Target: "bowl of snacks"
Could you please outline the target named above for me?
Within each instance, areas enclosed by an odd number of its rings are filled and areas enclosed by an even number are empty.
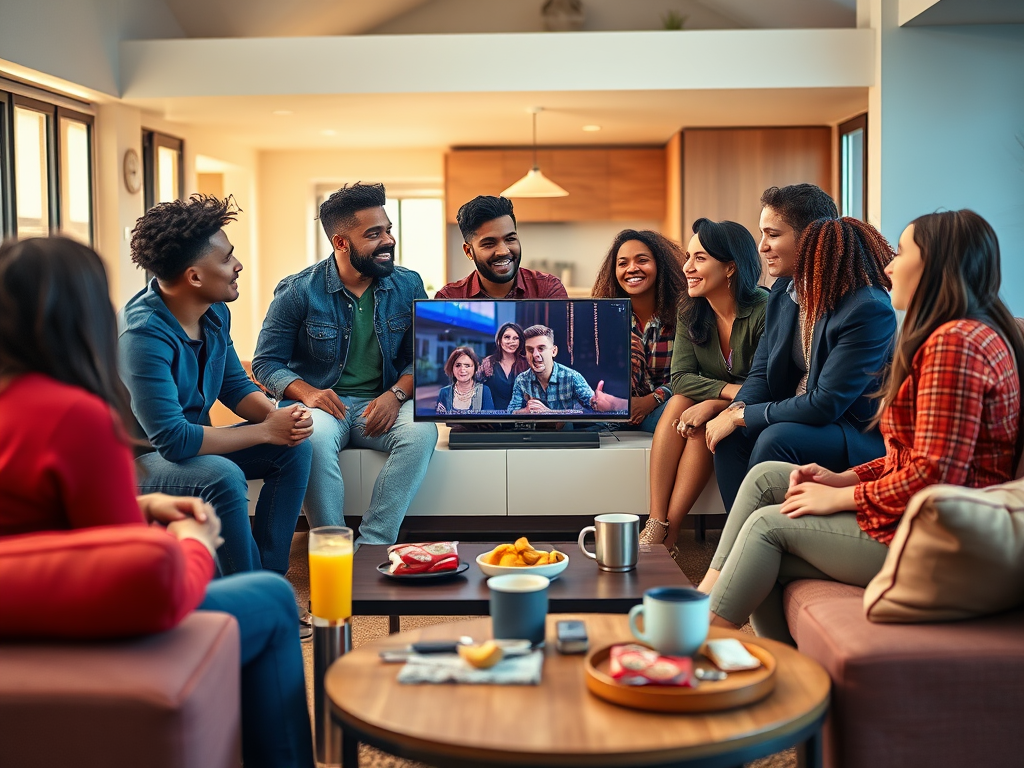
[[[568,566],[568,556],[557,550],[544,551],[535,549],[526,537],[522,537],[512,544],[500,544],[492,550],[477,556],[476,561],[482,572],[489,576],[522,573],[529,573],[544,576],[552,579],[558,576]]]

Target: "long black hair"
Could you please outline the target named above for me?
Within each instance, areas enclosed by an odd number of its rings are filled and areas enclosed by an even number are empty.
[[[731,291],[738,307],[749,307],[762,300],[766,293],[758,284],[761,272],[761,264],[754,238],[743,225],[732,221],[715,222],[705,218],[699,218],[693,223],[692,232],[698,236],[704,251],[719,262],[734,263],[736,269],[731,281]],[[714,312],[706,298],[701,296],[691,298],[685,292],[680,304],[679,321],[683,324],[691,341],[698,346],[707,345],[716,322]]]
[[[656,231],[626,229],[618,233],[598,271],[598,275],[592,290],[592,296],[596,298],[628,298],[626,291],[620,286],[616,277],[616,262],[619,250],[625,243],[634,240],[641,242],[650,250],[655,262],[657,271],[655,282],[655,313],[665,330],[672,331],[675,327],[680,297],[685,294],[686,282],[682,271],[683,253],[679,246]]]
[[[128,442],[127,430],[132,423],[129,395],[119,377],[117,369],[117,327],[105,270],[100,257],[90,248],[64,236],[5,242],[0,248],[0,375],[14,375],[35,372],[83,389],[103,399],[120,419],[122,436]]]
[[[495,351],[484,359],[493,370],[500,365],[503,355],[501,340],[506,330],[511,329],[518,335],[519,340],[514,362],[509,377],[511,379],[523,372],[529,367],[526,357],[525,348],[525,339],[523,329],[520,325],[514,322],[506,322],[499,327],[495,335]],[[478,372],[478,380],[483,380],[482,375]]]

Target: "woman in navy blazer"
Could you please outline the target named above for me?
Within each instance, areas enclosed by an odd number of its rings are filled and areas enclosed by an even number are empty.
[[[730,509],[748,469],[763,461],[813,462],[837,470],[869,461],[885,453],[880,433],[869,425],[878,406],[873,396],[890,356],[896,329],[895,316],[887,293],[890,283],[883,270],[893,256],[892,248],[872,226],[850,218],[839,219],[832,199],[813,184],[768,189],[762,197],[760,251],[767,261],[768,273],[777,278],[768,300],[765,329],[747,378],[734,403],[706,426],[708,445],[715,453],[715,471],[726,509]],[[828,218],[834,225],[817,227],[802,238],[811,222]]]

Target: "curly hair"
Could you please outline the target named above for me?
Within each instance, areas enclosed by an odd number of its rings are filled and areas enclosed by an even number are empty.
[[[616,279],[616,261],[619,250],[625,243],[634,240],[641,242],[652,252],[657,270],[655,281],[655,313],[664,328],[670,331],[675,328],[677,311],[680,299],[685,294],[686,282],[682,269],[684,258],[683,249],[656,231],[626,229],[617,234],[598,271],[598,275],[592,290],[592,298],[626,298],[630,297]]]
[[[208,248],[210,238],[235,218],[241,210],[232,196],[222,199],[210,195],[194,194],[187,200],[176,200],[156,205],[138,219],[132,233],[131,245],[132,261],[140,267],[154,273],[160,280],[173,280],[202,257]]]
[[[512,201],[503,197],[479,196],[459,207],[457,214],[457,222],[465,242],[469,243],[475,235],[480,226],[485,223],[504,216],[509,216],[515,226],[516,222]]]
[[[881,233],[871,225],[855,218],[845,217],[839,219],[817,219],[806,227],[799,241],[793,281],[801,309],[803,342],[805,354],[809,352],[814,323],[827,313],[833,311],[848,294],[861,287],[873,286],[887,290],[891,289],[891,281],[884,271],[895,254],[891,246]]]
[[[761,263],[756,244],[750,232],[743,225],[727,220],[716,222],[701,217],[693,223],[692,230],[698,237],[703,250],[718,262],[735,264],[735,271],[731,281],[731,291],[737,306],[747,307],[755,305],[764,292],[758,285],[761,271]],[[695,344],[702,347],[708,344],[717,319],[706,297],[700,296],[692,298],[684,291],[680,303],[679,322],[686,328],[689,339]]]
[[[838,219],[839,214],[836,204],[830,196],[818,186],[806,183],[781,187],[771,187],[765,190],[760,199],[761,206],[770,208],[781,216],[786,223],[793,228],[797,236],[813,221],[820,219]]]
[[[329,240],[339,230],[346,230],[356,225],[355,214],[359,211],[371,208],[383,207],[386,202],[386,191],[383,184],[365,184],[358,182],[354,184],[346,184],[331,195],[320,205],[318,218]]]

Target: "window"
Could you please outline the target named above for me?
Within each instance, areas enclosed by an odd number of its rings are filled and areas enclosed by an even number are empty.
[[[840,190],[842,215],[863,220],[867,220],[867,115],[865,114],[839,125]]]
[[[392,233],[396,239],[395,259],[397,264],[416,271],[423,281],[427,294],[432,297],[445,283],[445,222],[442,196],[439,190],[402,189],[396,185],[390,185],[385,210],[392,223]],[[317,259],[322,260],[333,253],[330,242],[317,221]],[[338,187],[322,188],[318,189],[317,209]]]
[[[50,101],[43,99],[49,94],[26,87],[16,86],[17,90],[0,90],[0,233],[4,236],[29,237],[62,233],[91,245],[93,241],[93,118],[91,114],[64,105],[77,103],[56,95]]]
[[[143,159],[145,194],[144,204],[147,211],[158,203],[181,199],[184,184],[183,151],[183,140],[151,131],[144,131],[143,136]]]

